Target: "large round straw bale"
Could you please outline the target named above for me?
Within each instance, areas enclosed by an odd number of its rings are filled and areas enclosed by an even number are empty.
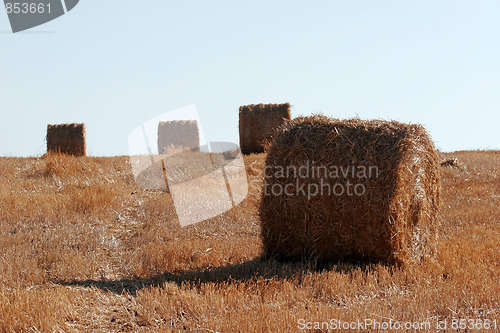
[[[71,124],[61,124],[53,125],[49,124],[47,127],[47,134],[46,138],[47,144],[47,153],[59,153],[77,156],[86,156],[85,128],[84,124],[79,124],[73,123]]]
[[[366,121],[358,119],[338,120],[319,115],[297,118],[281,127],[272,143],[267,155],[260,213],[264,254],[279,259],[301,259],[375,261],[400,264],[407,263],[434,256],[436,247],[440,188],[438,173],[438,157],[430,137],[422,126],[376,120]]]
[[[261,104],[241,106],[239,110],[239,124],[240,146],[242,154],[260,153],[264,152],[265,145],[271,140],[273,135],[276,133],[276,129],[286,121],[291,119],[290,104],[285,102],[284,104]]]
[[[188,150],[199,151],[200,143],[200,138],[198,124],[197,120],[176,120],[172,121],[165,121],[159,122],[158,129],[158,154],[164,154],[171,150]]]

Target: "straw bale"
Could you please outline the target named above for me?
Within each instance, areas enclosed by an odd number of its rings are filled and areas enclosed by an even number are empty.
[[[174,121],[167,121],[159,122],[158,129],[158,153],[163,154],[170,153],[174,150],[179,150],[177,149],[186,150],[199,151],[200,143],[198,124],[196,120],[176,120]]]
[[[436,250],[440,189],[438,156],[432,141],[423,126],[377,120],[369,121],[357,119],[342,120],[332,119],[322,115],[297,118],[281,127],[273,140],[267,156],[260,212],[264,255],[282,260],[303,259],[373,261],[400,264],[415,262],[425,258],[434,258]]]
[[[261,104],[241,106],[239,110],[239,124],[240,146],[242,154],[260,153],[264,152],[266,144],[271,141],[276,129],[286,121],[291,119],[290,104],[285,102],[284,104]]]
[[[47,153],[59,153],[76,156],[86,156],[85,124],[71,123],[73,124],[59,124],[53,125],[49,124],[47,128],[47,134],[46,138],[47,144]]]

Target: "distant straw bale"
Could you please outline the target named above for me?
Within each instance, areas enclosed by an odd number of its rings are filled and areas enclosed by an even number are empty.
[[[239,110],[239,124],[240,146],[242,154],[260,153],[264,152],[266,143],[270,142],[278,127],[282,125],[286,121],[291,119],[290,104],[286,103],[283,104],[261,104],[241,106]]]
[[[47,144],[47,153],[58,153],[76,156],[86,156],[85,124],[79,124],[73,123],[71,124],[61,124],[53,125],[49,124],[47,128],[47,134],[46,138]]]
[[[440,189],[438,156],[430,137],[422,126],[376,120],[370,121],[355,119],[341,121],[320,115],[297,118],[281,127],[268,152],[260,211],[264,252],[266,256],[284,260],[299,259],[375,261],[399,264],[410,263],[435,256],[437,235]]]
[[[158,154],[165,154],[170,151],[175,150],[186,150],[199,151],[200,143],[200,138],[198,124],[196,120],[177,120],[173,121],[164,121],[159,123],[158,128]]]
[[[441,167],[452,168],[460,171],[467,172],[467,168],[456,158],[452,158],[452,159],[447,160],[440,163]]]
[[[447,160],[443,162],[440,163],[441,166],[446,167],[456,167],[460,164],[459,163],[457,158],[452,158],[454,159]]]

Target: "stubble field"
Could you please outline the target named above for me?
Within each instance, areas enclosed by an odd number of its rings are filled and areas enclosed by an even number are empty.
[[[183,228],[178,223],[171,195],[162,191],[139,189],[132,176],[128,157],[71,157],[54,155],[42,158],[0,158],[0,332],[96,332],[109,331],[278,332],[311,331],[326,332],[339,322],[378,321],[381,326],[390,323],[431,325],[432,331],[446,322],[447,331],[453,331],[458,319],[467,319],[465,331],[500,332],[500,151],[466,151],[440,155],[441,159],[458,158],[459,167],[441,167],[442,202],[437,261],[401,268],[377,264],[339,262],[320,267],[312,263],[283,263],[260,259],[261,247],[258,208],[265,154],[244,157],[250,186],[248,197],[237,207],[216,218]],[[391,331],[374,327],[357,327],[361,331]],[[493,326],[496,320],[496,328],[474,330],[489,321]],[[427,331],[425,327],[421,330],[405,327],[394,331]]]

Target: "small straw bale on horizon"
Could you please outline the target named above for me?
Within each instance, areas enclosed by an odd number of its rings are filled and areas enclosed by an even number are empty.
[[[161,121],[158,125],[158,154],[165,154],[169,153],[173,150],[186,150],[199,151],[200,147],[200,137],[198,123],[196,120],[175,120],[171,121]]]
[[[50,124],[47,127],[47,134],[46,138],[47,146],[47,154],[57,153],[75,156],[86,156],[86,148],[85,125],[82,123],[72,123],[70,124],[58,124],[54,125]]]
[[[282,125],[286,121],[291,119],[290,103],[284,103],[282,104],[257,104],[240,106],[239,111],[239,126],[240,146],[242,154],[260,153],[264,152],[266,145],[270,142],[278,127]]]

